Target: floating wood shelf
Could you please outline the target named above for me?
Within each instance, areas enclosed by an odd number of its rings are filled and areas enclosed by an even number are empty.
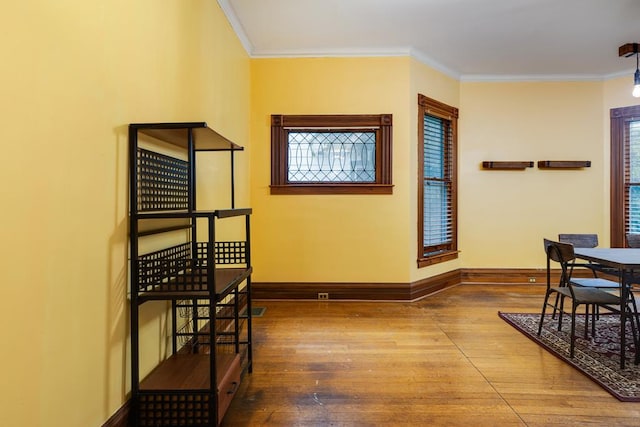
[[[591,161],[558,161],[542,160],[538,162],[538,168],[545,169],[555,168],[560,169],[573,169],[589,167],[591,166]]]
[[[491,169],[514,170],[523,170],[527,168],[533,167],[534,161],[483,161],[482,164],[483,169]]]

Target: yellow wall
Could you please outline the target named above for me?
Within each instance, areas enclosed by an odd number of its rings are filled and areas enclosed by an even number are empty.
[[[410,174],[409,148],[415,136],[409,126],[412,111],[408,102],[410,60],[406,58],[306,58],[302,59],[252,59],[252,107],[251,201],[254,209],[253,226],[253,248],[254,280],[273,282],[409,282],[407,259],[412,256],[407,245],[410,231],[407,226],[410,216],[407,209]],[[270,114],[376,114],[393,113],[393,182],[395,186],[392,195],[316,195],[312,196],[270,195]]]
[[[0,68],[1,139],[3,143],[0,271],[5,306],[0,311],[3,345],[0,426],[99,426],[124,403],[129,387],[127,273],[127,127],[128,122],[202,120],[247,148],[237,161],[238,206],[254,206],[254,281],[408,282],[459,267],[542,267],[541,238],[563,232],[595,232],[608,237],[608,109],[638,103],[629,95],[631,76],[600,82],[524,83],[459,83],[409,58],[249,59],[215,2],[202,0],[128,1],[33,0],[6,3],[0,16],[2,64]],[[269,122],[270,114],[325,114],[392,113],[394,118],[393,149],[393,196],[269,196],[270,159]],[[424,269],[415,268],[416,212],[417,92],[460,108],[460,260]],[[478,167],[483,160],[540,160],[591,159],[592,168],[576,171],[545,171],[534,168],[519,172],[483,171]],[[150,305],[144,315],[144,342],[155,349],[162,327],[162,306]],[[202,166],[201,183],[220,172],[213,166]],[[206,205],[218,203],[213,192],[201,201]]]
[[[602,104],[603,82],[523,82],[518,83],[462,83],[460,109],[460,241],[462,266],[473,268],[530,268],[543,266],[542,237],[557,238],[558,233],[579,233],[594,232],[604,237],[606,231],[603,217],[605,202],[603,174],[608,165],[603,157],[603,147],[609,142],[603,138]],[[551,160],[591,160],[592,167],[578,170],[543,170],[536,167],[520,171],[481,170],[481,162],[487,160],[513,160],[526,161]]]
[[[255,210],[254,247],[255,280],[270,282],[412,282],[458,268],[536,268],[543,267],[542,236],[554,238],[561,232],[594,232],[600,234],[602,245],[608,244],[608,107],[629,101],[627,79],[579,82],[458,82],[413,59],[401,58],[252,59],[252,138],[254,142],[251,170],[251,201]],[[269,191],[270,167],[269,114],[377,113],[394,113],[394,196],[270,196]],[[417,97],[418,92],[459,108],[459,260],[419,269],[416,265],[417,213]],[[593,166],[578,170],[541,170],[536,167],[520,171],[485,171],[480,166],[484,160],[590,160]]]
[[[129,122],[203,120],[241,145],[249,146],[249,59],[215,1],[153,0],[90,2],[81,0],[6,2],[1,15],[0,109],[2,116],[0,136],[3,146],[3,161],[0,170],[2,210],[0,214],[0,281],[3,289],[2,330],[0,420],[2,426],[84,427],[101,425],[124,402],[129,389],[127,277],[127,126]],[[238,162],[240,202],[248,205],[248,155]],[[145,324],[157,336],[161,324]]]
[[[418,240],[418,213],[417,200],[419,189],[417,175],[418,177],[418,118],[417,95],[421,94],[459,109],[460,86],[459,82],[413,59],[411,63],[411,88],[408,99],[411,112],[409,126],[411,133],[411,143],[408,151],[410,160],[409,197],[406,202],[407,214],[410,219],[407,225],[409,229],[409,238],[408,242],[410,255],[407,259],[412,282],[460,268],[460,259],[455,260],[426,267],[418,268],[417,264]]]

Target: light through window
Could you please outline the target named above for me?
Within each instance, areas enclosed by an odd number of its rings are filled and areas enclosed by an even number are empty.
[[[440,252],[450,245],[452,237],[451,204],[451,189],[452,181],[450,175],[450,156],[446,147],[450,137],[449,128],[443,119],[425,115],[424,120],[424,139],[423,143],[424,163],[423,199],[424,203],[423,242],[425,250],[424,256]]]
[[[640,233],[640,121],[630,121],[628,124],[628,153],[627,160],[629,167],[628,181],[626,184],[626,199],[628,210],[628,218],[626,228],[628,233]]]
[[[375,146],[376,136],[375,131],[329,132],[288,131],[288,157],[289,161],[288,176],[288,182],[293,183],[318,182],[350,182],[375,183]]]

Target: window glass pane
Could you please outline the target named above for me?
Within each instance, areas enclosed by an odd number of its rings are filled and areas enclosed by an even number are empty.
[[[628,216],[628,232],[635,233],[640,233],[640,121],[633,121],[629,123],[629,155],[628,160],[629,166],[629,171]]]
[[[423,125],[424,136],[423,151],[423,171],[424,175],[423,194],[423,244],[425,248],[425,255],[434,253],[443,250],[442,246],[451,243],[452,237],[450,177],[446,176],[448,169],[446,165],[449,140],[447,136],[447,125],[444,120],[433,116],[425,115]]]
[[[443,121],[437,118],[429,116],[424,116],[424,178],[444,178],[444,146],[443,142],[445,139]]]
[[[640,183],[640,121],[635,121],[629,123],[629,158],[630,180],[631,183]]]
[[[423,188],[424,200],[423,246],[429,246],[440,245],[451,241],[451,234],[449,208],[449,190],[447,184],[443,182],[436,182],[426,181]]]
[[[633,233],[640,233],[640,185],[634,185],[629,188],[629,203],[628,207],[629,211],[628,213],[629,219],[628,228],[628,232]]]
[[[293,183],[316,182],[345,182],[374,183],[376,179],[376,131],[317,131],[288,131],[288,182]]]

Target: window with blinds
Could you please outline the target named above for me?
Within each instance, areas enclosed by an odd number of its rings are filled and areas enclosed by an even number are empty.
[[[611,135],[611,190],[610,213],[611,247],[627,247],[626,233],[640,233],[640,105],[627,107],[615,108],[610,110]]]
[[[625,127],[625,162],[628,166],[625,175],[625,195],[626,215],[625,228],[627,233],[640,233],[640,117],[639,119],[628,121]]]
[[[418,265],[423,266],[445,261],[457,257],[456,166],[456,129],[458,113],[456,109],[419,94],[418,102],[419,108],[419,159],[420,163],[419,178],[419,222]]]

